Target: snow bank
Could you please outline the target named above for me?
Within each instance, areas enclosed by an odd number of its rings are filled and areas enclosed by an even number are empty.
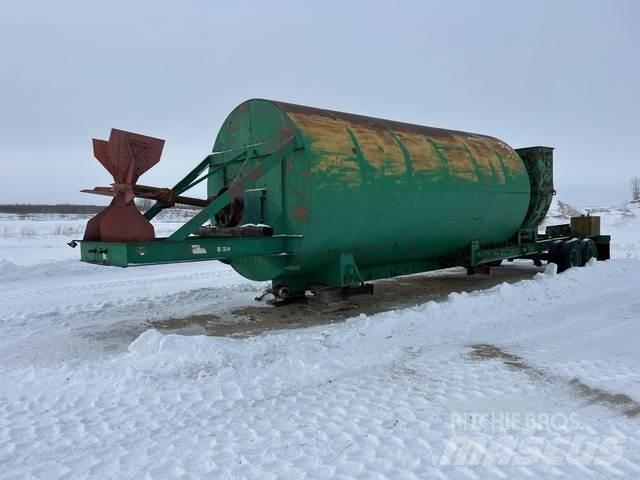
[[[265,388],[275,383],[299,383],[312,376],[320,381],[358,368],[372,368],[403,356],[407,349],[420,349],[434,340],[434,335],[441,339],[441,346],[451,342],[459,344],[466,334],[473,332],[476,342],[497,342],[503,345],[518,345],[519,329],[516,323],[527,317],[530,327],[556,321],[547,312],[565,305],[573,299],[587,299],[590,291],[617,299],[620,284],[640,284],[637,274],[640,264],[638,260],[623,260],[615,262],[599,263],[591,262],[586,268],[570,270],[560,275],[556,274],[555,265],[550,265],[544,273],[516,284],[502,284],[486,291],[454,293],[443,303],[430,302],[407,309],[382,313],[369,317],[363,314],[344,323],[301,330],[277,332],[240,341],[218,337],[165,335],[153,330],[147,331],[129,346],[129,354],[121,360],[139,365],[142,359],[146,369],[182,368],[184,363],[214,362],[217,366],[226,365],[234,372],[228,380],[239,384],[261,381]],[[631,355],[635,353],[634,342],[629,342],[625,336],[616,337],[627,329],[612,335],[604,331],[601,335],[611,341],[610,348],[600,348],[598,354],[605,358],[609,355]],[[604,321],[585,312],[581,329]],[[624,392],[640,398],[640,390],[625,383]],[[589,352],[580,352],[583,357],[589,357]],[[640,334],[640,326],[632,332]]]
[[[233,308],[234,302],[245,305],[264,284],[244,280],[223,264],[212,262],[117,269],[83,265],[61,235],[0,238],[0,430],[0,474],[15,478],[316,478],[546,478],[550,475],[573,478],[631,477],[640,473],[640,434],[627,402],[640,402],[639,371],[640,312],[636,295],[640,288],[640,231],[636,211],[610,210],[603,213],[603,231],[613,235],[614,260],[558,273],[553,264],[532,279],[476,292],[453,293],[445,300],[311,328],[279,331],[244,339],[166,334],[149,327],[148,321]],[[478,462],[447,460],[445,453],[460,436],[476,445],[493,445],[506,436],[516,443],[505,449],[507,464],[482,456]],[[568,444],[581,455],[578,462],[545,450],[525,463],[510,462],[530,441],[544,446]],[[612,464],[588,454],[590,442],[597,446],[609,439],[620,440],[621,454]],[[539,420],[504,427],[492,417],[532,415]],[[571,418],[573,429],[553,429],[540,420],[546,417]],[[479,414],[488,420],[470,431],[460,428],[460,420]],[[478,344],[502,355],[473,356]]]
[[[87,221],[94,215],[76,214],[10,214],[0,213],[0,238],[6,238],[29,239],[41,237],[51,237],[60,236],[72,238],[80,238],[84,232]],[[196,214],[198,210],[184,209],[168,209],[160,213],[153,221],[158,236],[175,231],[179,225]]]
[[[551,472],[564,477],[597,478],[616,472],[623,476],[639,472],[637,423],[609,406],[581,397],[571,383],[575,377],[588,386],[639,399],[638,382],[640,318],[633,295],[640,289],[639,260],[631,259],[601,263],[555,275],[554,267],[530,280],[478,292],[451,294],[448,299],[372,316],[360,315],[344,323],[277,332],[241,340],[217,337],[166,335],[151,329],[136,337],[124,354],[49,366],[0,369],[0,465],[15,476],[152,478],[195,477],[236,478],[444,478],[470,474],[482,478],[546,477]],[[476,444],[489,444],[506,433],[489,423],[470,432],[456,430],[460,418],[467,418],[467,411],[487,415],[553,415],[571,419],[576,431],[552,430],[540,423],[518,424],[507,432],[517,444],[534,440],[544,445],[621,438],[623,450],[615,464],[562,461],[549,466],[541,456],[523,464],[452,465],[445,455],[453,440],[464,434]],[[473,344],[493,345],[522,359],[529,371],[510,367],[500,358],[477,360],[470,356]],[[544,372],[541,378],[528,372]]]
[[[74,250],[67,246],[67,242],[73,239],[82,238],[86,224],[93,215],[49,214],[39,214],[21,215],[0,213],[0,260],[8,261],[21,266],[54,262],[62,260],[72,260],[76,262],[79,255],[78,250]],[[157,236],[167,236],[174,232],[184,221],[194,215],[195,211],[187,209],[171,209],[163,212],[153,221],[155,230]],[[5,269],[12,268],[5,265]]]
[[[0,259],[0,282],[23,280],[31,278],[58,278],[65,275],[73,275],[80,274],[84,275],[98,272],[97,267],[95,266],[79,262],[75,259],[55,261],[46,261],[32,265],[23,265]]]

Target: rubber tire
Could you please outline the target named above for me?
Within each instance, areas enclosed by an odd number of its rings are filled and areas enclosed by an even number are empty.
[[[580,266],[584,266],[592,258],[597,258],[597,245],[592,239],[588,238],[584,238],[579,241],[582,261]]]
[[[581,265],[582,259],[582,255],[580,243],[578,239],[574,238],[572,239],[563,241],[559,248],[558,257],[558,273],[562,272],[572,267],[583,266]]]
[[[547,259],[548,263],[554,263],[559,266],[560,258],[560,248],[563,243],[563,240],[555,240],[550,243],[548,248]]]
[[[503,260],[497,260],[490,262],[486,263],[487,266],[492,267],[498,267],[502,265]]]

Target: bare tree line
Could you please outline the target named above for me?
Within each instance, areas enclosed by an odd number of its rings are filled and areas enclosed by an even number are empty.
[[[0,204],[0,213],[19,214],[19,215],[30,214],[95,214],[104,208],[104,206],[94,205],[57,204]]]
[[[104,208],[104,206],[94,205],[58,204],[0,204],[0,213],[21,214],[47,213],[68,214],[95,214]],[[631,201],[640,201],[640,177],[634,177],[630,179]],[[155,203],[153,200],[145,199],[136,199],[136,204],[141,211],[146,211]],[[177,205],[173,208],[192,208],[178,205]]]
[[[67,204],[0,204],[0,213],[21,215],[36,214],[95,214],[105,208],[105,205],[89,205]],[[147,199],[135,199],[136,206],[143,212],[154,206],[155,201]],[[172,209],[179,209],[192,210],[194,207],[179,205],[175,205]]]
[[[631,194],[631,199],[632,201],[636,201],[640,200],[640,177],[633,177],[630,182]]]

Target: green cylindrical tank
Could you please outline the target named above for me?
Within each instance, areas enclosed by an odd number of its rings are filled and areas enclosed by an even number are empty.
[[[336,283],[326,279],[344,274],[339,264],[354,261],[362,280],[415,272],[455,264],[456,254],[467,249],[473,240],[489,245],[505,242],[519,230],[529,206],[530,184],[526,168],[518,154],[503,141],[484,135],[422,126],[272,101],[255,99],[242,103],[227,117],[215,141],[214,152],[222,152],[211,165],[229,162],[223,171],[208,179],[208,196],[215,196],[229,184],[293,137],[303,146],[287,157],[281,166],[268,172],[257,187],[236,202],[235,223],[264,223],[273,227],[275,235],[289,235],[292,250],[283,256],[245,258],[231,261],[233,268],[246,277],[257,280],[273,279],[305,285],[316,283]],[[250,156],[234,158],[234,152],[248,151]]]

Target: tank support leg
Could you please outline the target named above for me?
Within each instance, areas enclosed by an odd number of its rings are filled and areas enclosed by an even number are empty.
[[[316,273],[313,279],[313,283],[319,285],[324,285],[328,287],[358,287],[363,283],[363,279],[353,256],[351,253],[343,253],[326,267]]]

